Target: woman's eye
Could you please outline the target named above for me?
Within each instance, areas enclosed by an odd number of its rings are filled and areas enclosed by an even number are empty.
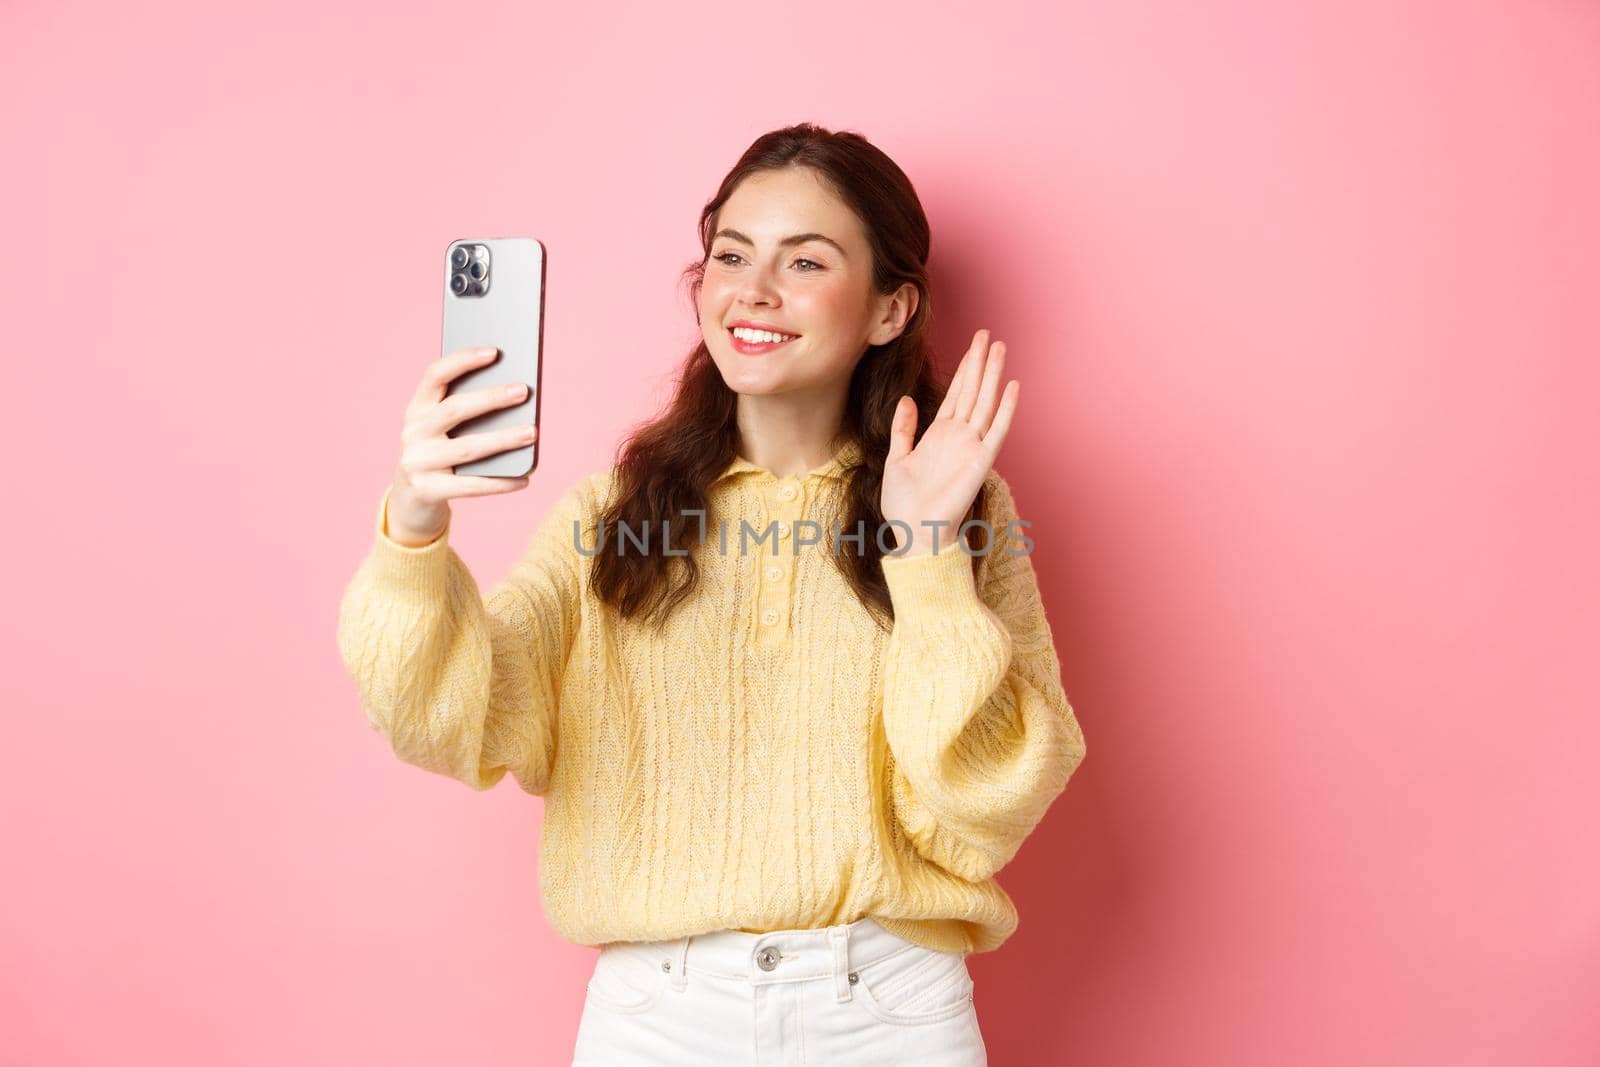
[[[734,265],[733,261],[742,261],[742,257],[730,251],[711,255],[710,259],[729,265]],[[801,258],[794,261],[796,266],[804,265],[801,272],[809,273],[825,269],[821,264],[805,258]]]

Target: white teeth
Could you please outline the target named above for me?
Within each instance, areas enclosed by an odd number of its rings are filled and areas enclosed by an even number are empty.
[[[735,337],[748,343],[768,343],[793,339],[794,335],[781,334],[763,330],[758,330],[741,327],[736,327],[731,331]]]

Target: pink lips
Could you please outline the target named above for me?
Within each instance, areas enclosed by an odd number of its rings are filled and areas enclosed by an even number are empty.
[[[794,338],[785,341],[758,343],[748,343],[735,336],[730,327],[728,334],[731,343],[735,350],[745,355],[759,355],[764,354],[791,342]]]

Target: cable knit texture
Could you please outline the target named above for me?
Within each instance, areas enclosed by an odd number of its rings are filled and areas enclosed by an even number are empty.
[[[882,564],[897,619],[890,633],[880,630],[829,560],[853,444],[810,473],[782,478],[739,457],[710,488],[704,536],[693,549],[702,582],[661,629],[621,617],[587,589],[598,516],[617,485],[615,468],[592,472],[560,495],[506,576],[483,593],[444,532],[427,546],[402,546],[386,533],[387,490],[378,506],[374,541],[340,601],[338,644],[370,722],[401,760],[485,790],[509,772],[524,791],[545,798],[539,882],[546,914],[561,936],[580,944],[666,939],[719,929],[761,932],[850,922],[865,915],[919,945],[960,953],[993,950],[1017,928],[1017,909],[995,879],[1065,786],[1085,755],[1084,737],[1061,685],[1059,663],[1022,533],[1010,487],[996,471],[987,477],[996,542],[973,576],[971,556],[942,540],[938,554],[885,558]]]

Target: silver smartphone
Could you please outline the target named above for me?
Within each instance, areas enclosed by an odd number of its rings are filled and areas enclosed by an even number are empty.
[[[467,347],[492,346],[500,350],[494,362],[467,371],[448,384],[446,394],[519,382],[528,385],[528,397],[519,404],[497,408],[464,420],[447,432],[449,437],[507,429],[539,422],[546,250],[540,241],[527,237],[461,239],[450,242],[446,252],[442,355]],[[537,467],[539,440],[528,445],[493,454],[451,467],[455,474],[510,477],[526,476]]]

